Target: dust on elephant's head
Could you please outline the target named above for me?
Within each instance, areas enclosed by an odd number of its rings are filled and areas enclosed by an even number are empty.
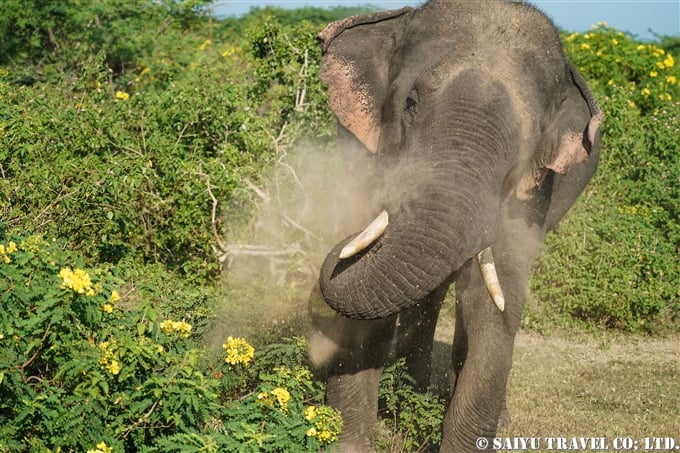
[[[478,2],[443,0],[431,1],[417,9],[408,8],[353,17],[330,24],[318,35],[324,55],[319,77],[327,84],[330,105],[340,124],[383,163],[385,190],[384,209],[389,215],[389,223],[381,237],[356,256],[344,262],[338,259],[347,240],[330,253],[320,281],[326,300],[342,314],[363,318],[381,317],[398,312],[428,294],[462,264],[496,241],[496,227],[503,208],[510,201],[528,202],[540,191],[548,174],[568,174],[571,168],[587,161],[598,140],[602,114],[581,75],[565,58],[556,29],[541,12],[524,3],[489,1]],[[394,194],[406,195],[406,200],[394,198]]]

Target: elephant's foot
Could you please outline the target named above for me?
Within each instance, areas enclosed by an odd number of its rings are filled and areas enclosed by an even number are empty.
[[[326,390],[326,403],[340,411],[343,421],[343,427],[338,440],[340,451],[350,453],[373,453],[373,431],[378,421],[378,389],[382,368],[372,368],[353,373],[329,377]]]

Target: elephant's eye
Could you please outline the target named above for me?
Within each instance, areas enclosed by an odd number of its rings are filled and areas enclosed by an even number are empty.
[[[418,110],[418,93],[416,90],[412,90],[409,94],[406,99],[405,110],[408,115],[413,119]]]

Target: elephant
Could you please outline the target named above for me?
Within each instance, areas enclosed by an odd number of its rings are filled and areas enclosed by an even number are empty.
[[[319,286],[323,299],[336,313],[326,341],[334,345],[327,361],[326,402],[340,411],[345,422],[339,440],[341,452],[372,452],[372,430],[377,421],[379,380],[389,354],[404,358],[418,389],[429,387],[433,337],[442,302],[451,284],[455,285],[455,312],[449,400],[442,428],[441,452],[491,451],[499,422],[506,419],[505,397],[516,332],[519,328],[531,268],[546,235],[569,210],[594,174],[599,160],[603,114],[582,75],[566,57],[557,31],[550,19],[532,5],[513,1],[431,0],[421,6],[354,16],[328,24],[318,36],[323,58],[318,76],[327,88],[330,108],[337,118],[341,141],[363,152],[374,176],[371,188],[380,192],[379,216],[364,230],[351,235],[333,247],[320,267]]]

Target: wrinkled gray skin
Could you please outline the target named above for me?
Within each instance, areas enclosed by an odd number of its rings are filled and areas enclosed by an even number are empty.
[[[520,320],[530,268],[547,231],[554,227],[574,202],[596,169],[599,153],[601,112],[582,77],[565,57],[555,28],[541,12],[525,4],[486,0],[481,2],[445,0],[432,1],[417,9],[405,9],[349,18],[328,25],[318,37],[324,52],[320,78],[327,84],[330,103],[349,142],[359,143],[376,169],[375,190],[381,190],[391,220],[383,236],[357,256],[339,261],[339,251],[352,237],[341,242],[328,255],[321,270],[320,287],[325,301],[339,314],[327,335],[337,348],[328,363],[327,403],[341,410],[345,424],[340,440],[342,452],[371,452],[371,432],[376,419],[378,382],[396,331],[396,355],[404,356],[421,389],[427,387],[430,377],[433,333],[442,300],[450,283],[455,282],[457,306],[452,363],[451,397],[443,427],[442,452],[480,451],[474,442],[480,437],[494,437],[504,406],[506,384],[512,361],[513,342]],[[507,304],[503,313],[493,305],[474,256],[490,245]]]

